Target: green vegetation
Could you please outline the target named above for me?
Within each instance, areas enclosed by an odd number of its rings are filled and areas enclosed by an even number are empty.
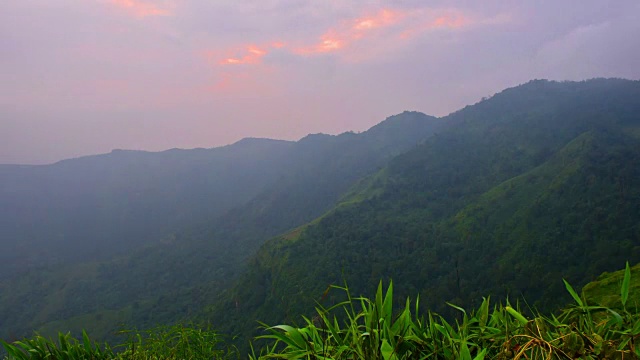
[[[640,263],[640,140],[627,132],[630,127],[640,127],[640,83],[595,80],[583,83],[558,83],[537,81],[509,90],[445,118],[451,125],[412,150],[394,158],[376,174],[356,184],[345,200],[317,221],[308,223],[298,235],[287,239],[277,237],[267,241],[252,259],[238,282],[209,307],[208,319],[221,326],[220,330],[247,338],[256,335],[251,319],[261,319],[268,323],[292,323],[301,314],[311,317],[316,303],[326,287],[347,280],[353,294],[365,294],[382,279],[395,279],[395,291],[402,299],[419,293],[423,312],[430,308],[448,318],[456,314],[445,302],[454,303],[467,308],[477,307],[483,295],[501,301],[507,298],[526,298],[530,306],[546,313],[567,305],[565,288],[557,279],[564,278],[579,287],[626,261]],[[326,302],[340,301],[329,296]]]
[[[381,281],[373,299],[353,296],[347,286],[332,286],[333,291],[342,291],[346,299],[329,308],[317,305],[315,317],[304,318],[304,324],[299,327],[289,325],[263,326],[266,333],[257,338],[267,342],[258,354],[253,350],[249,355],[249,359],[360,359],[364,360],[441,359],[479,360],[484,359],[632,359],[640,357],[640,347],[636,340],[640,335],[640,316],[626,310],[631,282],[631,274],[628,264],[618,291],[621,297],[621,312],[601,306],[591,306],[585,297],[580,297],[565,280],[565,287],[575,302],[554,316],[535,315],[527,317],[522,310],[509,304],[493,304],[486,297],[475,310],[469,311],[452,304],[447,304],[458,313],[454,322],[433,312],[420,316],[419,297],[413,304],[408,297],[403,306],[396,310],[392,281],[385,292]],[[45,359],[239,359],[241,354],[232,346],[228,346],[216,332],[195,327],[172,326],[141,333],[130,332],[129,341],[113,349],[107,344],[101,345],[91,341],[86,333],[78,340],[61,333],[56,342],[40,336],[3,344],[10,360]]]
[[[223,338],[216,332],[205,327],[175,325],[170,327],[161,327],[142,332],[125,332],[129,339],[123,344],[113,347],[107,344],[101,344],[91,341],[87,333],[83,331],[81,339],[77,339],[68,334],[59,334],[56,340],[50,339],[39,335],[11,343],[1,342],[8,355],[7,359],[15,360],[74,359],[90,359],[94,360],[109,359],[129,359],[133,360],[166,359],[238,359],[239,355],[234,347],[226,345]]]
[[[582,292],[582,296],[587,299],[590,303],[614,309],[622,309],[622,304],[621,293],[616,291],[623,283],[625,276],[626,270],[622,270],[611,273],[604,273],[595,280],[584,286]],[[630,277],[628,296],[626,300],[626,309],[636,313],[640,313],[640,263],[629,269]]]
[[[1,235],[13,238],[0,255],[1,265],[26,270],[0,279],[0,338],[17,339],[37,331],[47,338],[61,331],[79,338],[84,328],[101,342],[120,343],[113,335],[121,327],[144,329],[196,320],[211,323],[241,349],[257,335],[256,318],[269,324],[286,324],[302,330],[301,315],[313,320],[319,302],[326,310],[345,301],[344,293],[332,291],[320,297],[331,284],[349,283],[349,292],[359,299],[382,281],[394,280],[394,298],[420,297],[414,306],[421,314],[438,313],[458,331],[452,319],[464,320],[458,308],[480,309],[484,295],[499,303],[524,297],[528,302],[522,313],[527,319],[553,313],[571,300],[559,278],[581,287],[606,271],[613,271],[623,262],[640,263],[640,81],[597,79],[583,82],[531,81],[439,119],[416,113],[399,114],[365,132],[337,135],[310,135],[295,143],[241,142],[223,157],[222,168],[209,162],[210,151],[199,151],[195,164],[170,150],[171,165],[149,172],[148,153],[132,163],[119,163],[134,154],[119,152],[103,157],[81,159],[41,168],[0,167],[0,191],[0,208],[6,205],[0,224],[10,226]],[[612,289],[599,297],[585,289],[588,303],[606,306],[619,314],[636,309],[635,283],[630,281],[625,311]],[[94,249],[100,257],[47,258],[58,253],[71,256],[80,249]],[[139,168],[147,177],[131,179],[122,174],[139,174],[131,168]],[[545,326],[559,336],[551,315]],[[82,187],[92,179],[105,188]],[[20,196],[28,196],[27,208],[20,208]],[[220,191],[229,202],[212,201]],[[261,160],[243,161],[257,151]],[[126,242],[132,247],[119,249],[116,241]],[[477,355],[482,351],[470,345],[470,354]],[[83,204],[84,194],[97,201]],[[116,168],[106,166],[105,159],[116,163]],[[124,192],[110,192],[111,184]],[[191,214],[201,225],[190,224]],[[115,252],[100,251],[102,244]],[[625,278],[617,275],[616,288]],[[103,212],[99,222],[93,211]],[[49,178],[52,168],[59,177]],[[86,171],[77,171],[81,162]]]
[[[567,282],[567,289],[575,298],[576,303],[562,311],[559,316],[545,316],[538,314],[530,318],[525,317],[520,310],[507,305],[491,305],[489,298],[484,298],[476,310],[470,312],[452,304],[448,305],[459,312],[456,322],[449,322],[442,316],[429,312],[424,316],[419,315],[418,299],[414,305],[407,299],[405,305],[397,315],[393,315],[393,283],[384,293],[380,282],[375,298],[352,297],[347,287],[335,287],[346,292],[348,300],[327,309],[318,306],[316,316],[311,319],[304,317],[304,325],[298,328],[287,325],[264,327],[269,334],[258,337],[272,341],[258,358],[303,359],[470,359],[630,359],[640,357],[640,348],[636,342],[640,332],[640,316],[624,311],[620,313],[607,308],[587,305],[586,301],[578,297]]]

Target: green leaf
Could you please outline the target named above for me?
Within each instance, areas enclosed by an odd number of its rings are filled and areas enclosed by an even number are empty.
[[[12,357],[16,359],[27,359],[28,357],[24,352],[20,351],[17,347],[6,342],[2,340],[0,340],[6,352]]]
[[[466,342],[463,341],[460,348],[460,354],[459,359],[462,360],[472,360],[471,356],[470,351],[466,343]]]
[[[386,293],[382,307],[383,312],[380,317],[384,318],[386,323],[390,326],[391,324],[392,315],[393,307],[392,309],[393,295],[393,282],[390,282]]]
[[[519,321],[522,325],[526,325],[528,322],[528,320],[522,315],[510,306],[506,306],[505,309],[506,311]]]
[[[623,307],[625,306],[628,299],[630,283],[630,279],[631,275],[630,269],[628,261],[627,260],[626,265],[625,272],[621,288],[621,299]]]
[[[465,315],[466,315],[466,311],[461,307],[460,307],[448,302],[446,302],[447,305],[461,312]]]
[[[281,341],[286,344],[292,348],[301,350],[306,348],[306,343],[301,333],[296,329],[290,326],[286,325],[278,325],[272,327],[266,328],[272,333],[268,335],[260,336],[260,338],[273,338]],[[285,331],[281,333],[275,330]]]
[[[487,349],[483,349],[474,359],[475,360],[484,360],[484,359],[486,355]]]
[[[584,306],[582,301],[578,295],[574,290],[570,284],[569,284],[564,278],[563,281],[567,290],[579,306],[582,307]]]
[[[489,298],[483,298],[483,301],[478,310],[478,312],[477,316],[479,321],[479,325],[481,329],[485,329],[489,316],[489,302],[490,302]]]
[[[91,352],[92,348],[90,340],[88,335],[86,331],[84,330],[82,330],[82,335],[84,347],[87,352]]]
[[[396,360],[397,356],[394,354],[394,350],[392,346],[388,343],[386,339],[383,339],[381,347],[381,350],[384,360]]]

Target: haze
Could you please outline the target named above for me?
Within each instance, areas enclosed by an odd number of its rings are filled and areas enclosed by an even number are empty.
[[[579,80],[594,77],[640,78],[640,41],[640,3],[636,1],[428,1],[302,1],[280,0],[247,1],[39,0],[7,0],[0,2],[0,163],[39,164],[119,148],[153,150],[220,146],[248,136],[293,139],[315,132],[336,133],[351,130],[362,131],[390,115],[409,109],[440,116],[508,87],[536,78]]]

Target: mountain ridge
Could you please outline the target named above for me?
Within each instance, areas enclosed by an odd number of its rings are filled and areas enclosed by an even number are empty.
[[[291,316],[308,315],[328,285],[347,281],[355,295],[374,288],[378,280],[392,278],[401,294],[420,293],[426,304],[446,313],[442,305],[446,301],[465,306],[473,303],[488,290],[497,296],[529,294],[526,298],[543,308],[558,306],[555,294],[563,294],[563,285],[556,280],[564,276],[579,286],[604,270],[616,268],[626,260],[638,263],[639,228],[631,221],[640,211],[631,199],[640,200],[640,189],[632,184],[640,182],[639,164],[640,143],[626,128],[640,126],[639,109],[640,81],[614,81],[615,87],[605,80],[579,83],[532,82],[501,93],[485,101],[477,112],[468,107],[445,118],[449,126],[413,149],[396,157],[378,174],[363,182],[369,185],[356,198],[290,235],[277,237],[266,242],[254,257],[245,273],[223,300],[213,305],[209,317],[216,324],[236,324],[224,329],[245,338],[255,334],[244,320],[254,318],[269,323],[296,322]],[[482,216],[472,212],[492,192],[515,199],[515,205],[499,214],[490,206]],[[622,207],[608,195],[616,191],[606,184],[615,178],[614,163],[624,172],[627,198]],[[562,234],[567,244],[556,247],[555,262],[570,258],[563,270],[544,259],[545,247],[537,244],[563,243]],[[539,184],[538,194],[507,187],[519,178]],[[599,222],[590,213],[595,203],[611,211],[608,222]],[[529,104],[504,114],[494,112],[505,103],[515,103]],[[518,214],[531,200],[539,213]],[[573,160],[568,154],[581,157],[584,163],[572,165],[557,160]],[[605,238],[630,237],[608,248]],[[548,184],[536,175],[536,169],[552,174]],[[539,216],[545,225],[522,227]],[[593,218],[593,224],[588,231],[578,221]],[[500,219],[503,223],[485,223],[487,216]],[[616,222],[632,227],[626,230],[612,227]],[[573,251],[582,242],[589,250]],[[542,206],[549,206],[548,217],[543,217]],[[552,301],[538,303],[544,293]],[[588,264],[587,271],[579,272],[580,266]],[[419,264],[420,269],[412,269],[408,264]],[[534,271],[543,275],[532,279]],[[580,197],[587,194],[591,197],[585,201]],[[429,294],[438,294],[436,302]],[[526,238],[523,231],[532,231]]]
[[[11,324],[26,324],[21,328],[14,327],[12,331],[21,332],[30,328],[49,329],[56,324],[77,324],[76,319],[94,318],[96,326],[92,331],[107,337],[123,319],[138,326],[152,325],[160,321],[173,321],[194,311],[206,301],[208,292],[214,293],[228,284],[243,265],[246,258],[263,240],[310,220],[321,213],[350,186],[350,182],[375,170],[402,148],[412,147],[421,138],[431,136],[433,125],[431,116],[412,114],[418,120],[387,137],[370,139],[368,133],[319,136],[311,141],[287,142],[283,155],[277,158],[277,167],[273,162],[261,163],[262,168],[268,168],[273,174],[261,189],[255,188],[248,202],[227,209],[196,226],[160,232],[153,238],[154,242],[101,262],[85,264],[86,270],[79,273],[78,266],[61,266],[55,277],[56,269],[46,268],[50,275],[27,273],[10,283],[5,281],[4,286],[19,289],[11,293],[0,294],[0,304],[5,304],[5,309],[30,305],[21,312],[6,314],[0,328],[8,329]],[[48,289],[51,294],[47,303],[57,305],[45,307],[41,300],[25,302],[23,297],[34,291],[29,289],[29,283],[39,283],[41,289]],[[185,305],[167,312],[163,299],[172,298]],[[199,289],[201,283],[210,283],[210,289]],[[244,143],[260,144],[262,140],[245,140]],[[149,317],[149,313],[166,314]],[[392,129],[398,125],[388,124],[388,128]]]
[[[355,294],[374,288],[380,279],[394,278],[399,296],[421,294],[425,304],[473,304],[483,288],[498,296],[530,292],[536,306],[554,307],[538,301],[545,290],[556,300],[563,275],[577,286],[601,269],[618,268],[624,256],[633,257],[638,243],[638,230],[632,221],[640,211],[633,200],[640,199],[638,145],[640,81],[596,80],[577,83],[534,81],[504,91],[441,119],[410,111],[393,116],[364,132],[308,136],[298,141],[282,143],[284,156],[272,156],[276,163],[255,161],[263,167],[239,172],[228,181],[237,186],[237,179],[261,180],[244,199],[212,216],[202,216],[201,224],[157,231],[148,244],[116,257],[30,271],[10,281],[2,278],[0,296],[0,328],[20,334],[36,329],[51,332],[60,330],[76,332],[89,321],[97,337],[108,337],[121,321],[142,328],[192,317],[211,321],[225,333],[252,336],[256,320],[273,323],[309,312],[329,284],[348,280]],[[566,262],[566,269],[544,262],[544,250],[558,248],[554,259]],[[205,207],[215,204],[198,189],[211,187],[189,187]],[[574,169],[565,162],[583,159]],[[609,254],[611,258],[593,258],[593,254]],[[181,154],[181,150],[168,150],[169,155]],[[237,170],[236,158],[227,161]],[[592,246],[581,251],[580,244]],[[248,186],[238,186],[239,194]],[[606,238],[618,239],[611,245]],[[155,204],[148,209],[164,208]],[[164,191],[174,188],[159,186]]]

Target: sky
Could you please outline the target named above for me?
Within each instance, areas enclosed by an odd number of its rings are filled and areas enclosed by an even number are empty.
[[[310,133],[336,134],[347,131],[363,131],[390,116],[410,109],[441,117],[500,91],[533,79],[580,80],[596,77],[640,78],[640,0],[433,1],[401,0],[391,1],[187,0],[1,0],[0,5],[0,163],[45,164],[72,157],[108,152],[115,148],[157,151],[173,148],[215,147],[230,144],[246,136],[296,140]]]

